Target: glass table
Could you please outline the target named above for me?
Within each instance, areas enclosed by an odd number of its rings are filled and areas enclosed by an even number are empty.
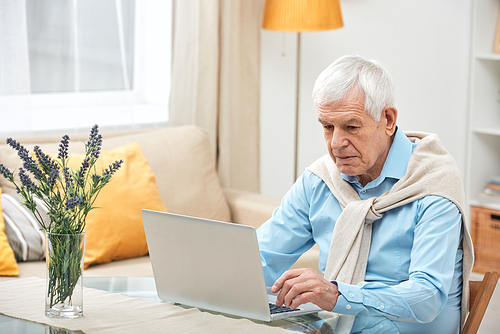
[[[148,301],[157,302],[164,302],[157,296],[154,277],[84,277],[83,284],[85,287],[97,289],[114,293],[119,293],[130,297],[141,298]],[[275,321],[265,324],[304,333],[317,333],[325,334],[334,332],[324,320],[332,317],[330,312],[321,312],[319,313],[287,318],[288,319]],[[41,334],[50,333],[59,334],[82,333],[59,328],[55,328],[50,326],[10,317],[0,313],[0,333],[26,333]],[[259,323],[264,322],[255,321]]]
[[[162,303],[163,301],[157,296],[155,284],[153,277],[84,277],[83,284],[86,287],[124,295],[136,298],[141,298],[148,301]],[[301,333],[318,334],[345,334],[341,330],[332,328],[332,320],[336,317],[336,313],[323,311],[317,313],[287,318],[270,322],[254,321],[269,326],[282,328]],[[79,331],[71,331],[46,325],[19,319],[7,316],[0,313],[0,333],[59,334],[83,333]],[[399,333],[395,324],[386,318],[382,317],[377,318],[369,317],[356,317],[352,333]],[[230,315],[225,315],[228,317],[238,318]],[[186,305],[181,307],[189,308]]]

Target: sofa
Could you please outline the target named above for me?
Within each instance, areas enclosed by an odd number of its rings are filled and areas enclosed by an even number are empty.
[[[117,131],[103,131],[102,153],[110,152],[110,158],[126,156],[132,166],[124,167],[129,174],[133,174],[132,169],[137,168],[142,178],[145,170],[152,172],[147,177],[147,186],[127,180],[123,181],[116,181],[116,192],[102,209],[95,210],[101,216],[92,223],[87,234],[86,248],[106,248],[108,243],[117,242],[106,252],[111,253],[120,248],[124,251],[120,254],[115,254],[87,264],[83,273],[84,277],[153,276],[151,265],[146,247],[140,246],[136,253],[126,253],[133,248],[130,244],[144,237],[139,213],[141,206],[158,201],[156,207],[144,207],[152,209],[165,210],[169,212],[253,226],[257,228],[271,216],[274,209],[280,205],[280,199],[246,191],[222,188],[216,169],[216,164],[207,133],[199,127],[193,126],[161,127],[123,132]],[[20,249],[16,254],[18,276],[0,276],[1,281],[33,276],[46,278],[46,266],[42,253],[23,257],[20,251],[28,249],[16,246]],[[61,136],[44,135],[34,137],[14,138],[31,151],[34,145],[38,145],[45,153],[57,155]],[[6,227],[15,224],[15,214],[8,216],[7,200],[17,196],[15,190],[4,177],[0,175],[0,188],[2,192],[3,214]],[[5,144],[0,144],[0,162],[11,170],[21,166],[21,162],[12,148]],[[310,267],[318,271],[319,249],[315,246],[301,257],[293,267]],[[82,155],[88,134],[70,134],[69,157]],[[130,235],[122,238],[116,234],[132,228],[124,228],[121,222],[130,221],[136,230]],[[135,155],[129,155],[121,148],[136,145]],[[149,189],[146,195],[140,194],[138,199],[132,195],[144,189]],[[114,207],[116,213],[105,213],[106,207]],[[122,214],[116,226],[110,227],[112,221]],[[138,155],[144,158],[141,163],[135,162]],[[87,253],[91,249],[86,249],[85,256],[87,262]],[[14,251],[15,242],[10,239]],[[127,203],[120,208],[120,203]]]

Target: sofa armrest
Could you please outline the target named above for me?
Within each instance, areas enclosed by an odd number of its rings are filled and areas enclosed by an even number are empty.
[[[249,225],[257,228],[271,217],[274,210],[281,204],[281,199],[263,195],[253,192],[231,189],[223,189],[230,208],[233,222],[245,225]],[[318,267],[318,260],[320,251],[318,245],[316,245],[302,255],[292,267],[293,268],[312,268],[321,274],[321,273]]]
[[[257,229],[260,225],[266,221],[271,217],[274,210],[280,205],[281,201],[279,198],[262,195],[258,193],[240,190],[225,188],[224,192],[231,211],[232,221],[235,223],[252,226]]]

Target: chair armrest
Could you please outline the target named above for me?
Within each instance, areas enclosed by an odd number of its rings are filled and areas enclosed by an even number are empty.
[[[232,221],[235,223],[252,226],[257,229],[260,225],[266,221],[271,217],[274,210],[280,205],[281,201],[279,198],[263,195],[253,192],[225,188],[224,191],[227,201],[229,205],[232,217]]]

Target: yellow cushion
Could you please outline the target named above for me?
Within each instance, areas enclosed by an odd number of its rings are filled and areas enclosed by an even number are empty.
[[[18,276],[19,272],[16,260],[13,252],[10,246],[7,238],[4,232],[5,230],[5,225],[4,221],[1,206],[0,202],[0,276]],[[0,195],[2,193],[0,187]]]
[[[141,209],[147,209],[161,211],[167,211],[161,199],[154,175],[145,157],[139,144],[134,143],[108,151],[102,151],[96,165],[97,173],[101,174],[102,170],[106,169],[114,162],[121,159],[124,161],[120,169],[114,174],[112,179],[101,191],[94,204],[96,208],[90,211],[86,220],[86,237],[84,267],[86,268],[90,265],[146,255],[148,251],[146,239],[141,216]],[[68,167],[78,169],[85,156],[81,155],[70,155]]]

